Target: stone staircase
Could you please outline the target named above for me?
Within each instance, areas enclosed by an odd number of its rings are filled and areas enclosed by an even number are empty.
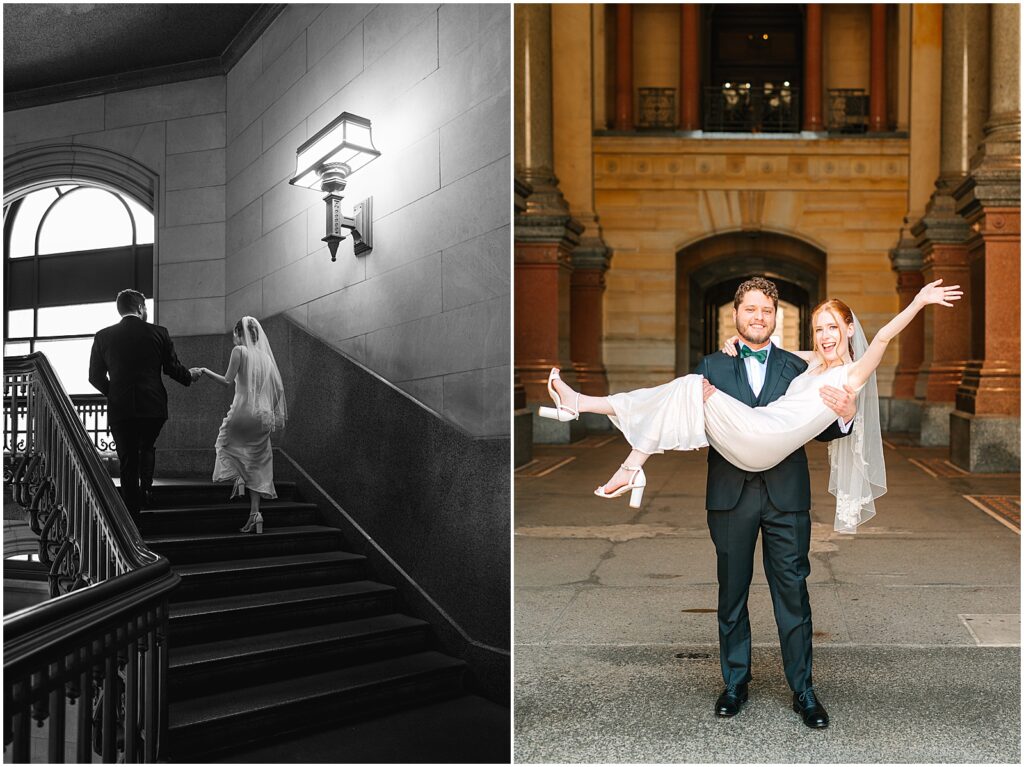
[[[226,500],[231,486],[196,480],[157,480],[153,508],[142,511],[142,535],[152,550],[166,557],[183,580],[170,605],[168,693],[169,703],[168,757],[173,761],[196,761],[250,747],[285,734],[325,728],[464,695],[464,663],[433,649],[429,624],[402,613],[396,589],[373,580],[363,556],[345,551],[340,530],[318,524],[317,506],[297,500],[294,483],[276,482],[279,499],[261,504],[265,527],[262,535],[239,533],[248,513],[248,499]]]

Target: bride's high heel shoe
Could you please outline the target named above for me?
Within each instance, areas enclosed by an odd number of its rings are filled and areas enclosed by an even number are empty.
[[[240,530],[240,532],[247,533],[254,531],[257,534],[262,534],[263,530],[263,518],[260,512],[256,512],[255,514],[250,514],[247,523]]]
[[[630,508],[640,508],[644,489],[647,483],[645,475],[641,466],[629,466],[622,464],[621,469],[634,472],[630,480],[625,484],[611,492],[606,492],[603,485],[597,488],[593,493],[599,497],[609,499],[619,497],[627,492],[631,492],[629,504]]]
[[[576,391],[576,409],[569,408],[567,405],[563,405],[560,397],[553,386],[554,380],[560,380],[559,371],[557,368],[552,368],[548,380],[547,387],[552,400],[555,404],[555,408],[547,407],[539,407],[538,414],[540,417],[557,420],[561,422],[565,422],[579,419],[579,400],[580,394]]]

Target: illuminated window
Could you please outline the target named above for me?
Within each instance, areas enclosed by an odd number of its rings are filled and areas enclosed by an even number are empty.
[[[153,316],[152,286],[154,222],[152,213],[143,205],[128,196],[95,186],[61,184],[32,192],[5,207],[4,355],[8,356],[44,352],[70,395],[99,395],[88,382],[88,365],[93,336],[97,330],[120,321],[114,299],[120,290],[133,287],[147,295],[148,315]]]

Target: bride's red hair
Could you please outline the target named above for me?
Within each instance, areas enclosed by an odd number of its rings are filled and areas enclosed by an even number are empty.
[[[846,328],[854,324],[853,313],[849,306],[839,299],[829,297],[811,311],[812,334],[814,324],[820,312],[829,311],[844,324],[844,333],[847,333],[847,342],[850,361],[854,360],[854,354],[852,342],[852,334],[847,332]],[[814,344],[814,352],[821,358],[823,365],[825,362],[824,358],[819,350],[816,338]]]

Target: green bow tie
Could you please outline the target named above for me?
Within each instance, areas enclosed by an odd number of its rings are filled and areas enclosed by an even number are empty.
[[[740,353],[741,360],[750,357],[755,357],[760,364],[765,364],[768,355],[768,351],[767,347],[757,351],[755,351],[746,346],[741,346]]]

